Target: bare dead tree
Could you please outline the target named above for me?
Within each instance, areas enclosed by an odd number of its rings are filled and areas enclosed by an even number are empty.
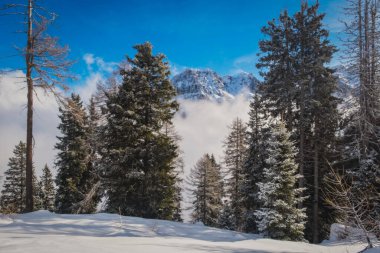
[[[325,201],[339,213],[339,222],[351,227],[360,229],[367,244],[366,249],[373,247],[373,236],[377,234],[378,236],[380,229],[380,219],[379,215],[375,215],[373,201],[370,196],[377,190],[373,187],[359,190],[356,188],[352,187],[352,178],[347,175],[341,175],[330,166],[330,174],[325,178],[326,182],[326,186],[323,191]],[[380,201],[380,194],[379,197],[377,201]]]
[[[13,3],[4,5],[2,9],[5,13],[11,15],[19,15],[24,21],[24,28],[22,32],[26,35],[25,40],[27,46],[18,48],[19,53],[25,58],[26,72],[27,102],[27,128],[26,143],[27,147],[26,164],[26,206],[25,211],[30,213],[33,209],[33,188],[32,179],[33,157],[33,100],[36,95],[37,88],[41,88],[44,92],[52,94],[60,101],[59,89],[67,90],[67,86],[63,82],[68,78],[72,78],[68,71],[73,62],[67,60],[67,55],[69,50],[67,46],[61,47],[58,43],[58,38],[49,36],[47,33],[48,26],[56,19],[56,14],[45,9],[43,6],[39,5],[38,0],[25,0],[27,3]]]
[[[345,24],[345,31],[346,35],[343,41],[345,49],[343,59],[349,68],[349,71],[355,75],[357,82],[359,109],[354,119],[357,123],[360,136],[356,137],[359,160],[366,159],[373,148],[379,149],[377,141],[380,136],[379,126],[380,104],[379,96],[380,94],[379,63],[380,57],[379,52],[380,40],[379,21],[379,0],[347,0],[348,4],[345,10],[347,16],[352,17]]]

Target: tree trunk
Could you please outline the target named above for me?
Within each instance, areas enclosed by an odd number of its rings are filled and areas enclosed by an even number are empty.
[[[299,155],[299,172],[300,176],[299,183],[299,188],[304,188],[305,184],[304,172],[305,154],[305,136],[304,123],[305,117],[304,119],[305,104],[304,106],[305,101],[305,97],[304,84],[302,84],[301,89],[300,113],[300,134]],[[303,207],[303,203],[301,201],[298,205],[299,209]]]
[[[314,183],[313,188],[314,186],[313,203],[313,222],[312,226],[313,242],[315,244],[319,243],[319,219],[318,221],[319,215],[319,154],[319,150],[317,142],[318,142],[316,139],[314,154]]]
[[[28,19],[27,23],[28,27],[27,34],[27,44],[25,60],[26,60],[26,71],[27,93],[27,124],[26,157],[26,195],[25,212],[29,212],[33,211],[33,148],[33,86],[32,71],[33,53],[32,22],[33,0],[28,0]]]

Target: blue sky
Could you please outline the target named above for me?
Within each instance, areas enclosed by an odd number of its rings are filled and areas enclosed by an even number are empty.
[[[57,21],[50,29],[50,33],[61,37],[61,43],[69,45],[71,49],[70,58],[78,61],[73,68],[73,72],[83,78],[89,74],[89,69],[82,57],[87,54],[91,54],[106,62],[121,62],[126,54],[133,56],[134,52],[131,46],[149,40],[154,46],[155,52],[162,52],[167,56],[175,72],[187,67],[200,68],[211,68],[222,74],[230,74],[241,70],[256,73],[255,66],[258,42],[262,37],[260,30],[267,21],[277,17],[282,10],[287,9],[292,13],[298,10],[301,0],[175,0],[67,0],[63,1],[51,0],[45,0],[43,4],[60,15]],[[0,47],[0,68],[18,68],[23,65],[21,57],[6,57],[15,54],[14,45],[23,46],[22,36],[13,32],[22,28],[9,17],[0,17],[1,42]],[[338,44],[337,33],[342,25],[338,22],[344,0],[320,0],[321,11],[328,13],[324,22],[331,29],[332,41]]]

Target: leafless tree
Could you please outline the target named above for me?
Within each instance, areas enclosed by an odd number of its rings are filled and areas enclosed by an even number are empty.
[[[19,15],[23,20],[24,29],[22,31],[25,35],[26,46],[18,48],[19,53],[25,58],[26,74],[27,102],[27,132],[26,143],[27,147],[26,166],[26,206],[25,211],[29,212],[33,210],[33,188],[32,179],[33,157],[33,99],[37,95],[36,90],[39,88],[48,93],[52,93],[60,101],[59,89],[67,90],[67,86],[64,83],[65,80],[72,77],[68,71],[73,62],[66,59],[69,50],[67,46],[61,47],[58,43],[58,38],[47,35],[47,30],[49,26],[56,18],[56,14],[47,10],[39,4],[39,0],[24,0],[25,2],[5,4],[2,9],[6,15]]]
[[[360,229],[367,244],[366,249],[373,247],[372,237],[375,235],[379,235],[380,229],[380,217],[374,210],[373,199],[369,196],[372,196],[374,191],[377,190],[372,187],[359,190],[352,186],[352,178],[347,175],[341,175],[330,166],[330,174],[325,178],[326,182],[326,186],[323,191],[326,202],[335,209],[340,219],[337,221],[351,227]],[[379,197],[376,201],[380,201],[380,194]]]

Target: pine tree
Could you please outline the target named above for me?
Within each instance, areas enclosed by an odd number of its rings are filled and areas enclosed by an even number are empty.
[[[215,158],[211,155],[205,154],[197,163],[195,167],[191,171],[188,183],[191,187],[190,191],[193,199],[192,206],[192,222],[201,222],[205,225],[210,226],[218,226],[219,216],[222,209],[223,184],[220,170],[220,166],[216,163]]]
[[[307,2],[302,2],[301,10],[290,18],[286,12],[280,16],[278,24],[274,21],[262,30],[269,37],[260,43],[262,54],[258,65],[263,71],[264,81],[260,88],[261,95],[268,101],[270,114],[281,118],[286,124],[287,129],[292,133],[292,138],[295,142],[298,150],[297,159],[299,166],[299,171],[302,176],[299,182],[300,187],[307,186],[305,194],[313,196],[304,203],[307,208],[309,216],[307,227],[307,238],[315,243],[319,242],[320,236],[325,236],[329,226],[328,222],[329,210],[320,194],[321,184],[322,179],[328,170],[326,160],[332,159],[335,151],[335,135],[339,118],[337,107],[339,100],[333,96],[337,84],[332,70],[326,66],[330,61],[335,50],[328,40],[328,31],[323,28],[322,21],[325,15],[318,13],[319,4],[308,6]],[[322,214],[323,219],[319,219]]]
[[[102,131],[102,139],[104,143],[101,148],[103,184],[107,193],[107,210],[111,212],[150,218],[172,219],[176,208],[175,200],[176,196],[175,161],[178,156],[178,146],[175,140],[164,132],[165,125],[170,125],[174,114],[178,108],[178,103],[174,100],[175,90],[169,79],[170,72],[164,54],[152,55],[152,46],[149,42],[133,47],[138,51],[134,59],[126,58],[131,67],[119,70],[123,80],[117,92],[104,93],[107,97],[106,106],[107,122]]]
[[[9,169],[5,173],[5,179],[3,187],[2,194],[0,200],[2,212],[11,213],[20,213],[25,211],[25,207],[26,187],[25,183],[26,163],[26,146],[24,142],[20,141],[20,142],[15,148],[13,152],[14,156],[9,159],[8,165]],[[33,167],[32,173],[33,177],[33,186],[35,190],[33,195],[34,203],[33,210],[39,210],[41,206],[40,205],[40,192],[38,187],[39,183],[35,175],[35,171]]]
[[[9,213],[20,213],[24,211],[25,207],[25,179],[26,157],[26,147],[25,143],[20,141],[13,151],[14,156],[9,159],[8,165],[9,169],[5,171],[5,178],[2,191],[0,200],[1,204],[2,212]]]
[[[234,214],[230,205],[230,203],[226,202],[223,205],[223,207],[220,215],[218,219],[218,227],[224,229],[231,230],[235,230],[236,225],[235,224]]]
[[[96,105],[94,96],[90,98],[90,103],[87,109],[88,115],[85,128],[86,132],[86,136],[88,151],[87,165],[86,169],[83,173],[79,185],[80,191],[85,195],[83,200],[77,205],[78,207],[77,212],[82,213],[91,213],[95,212],[98,203],[102,195],[101,188],[102,187],[98,187],[100,181],[99,162],[99,146],[101,141],[99,137],[99,127],[101,116]]]
[[[237,119],[233,121],[231,128],[230,126],[231,131],[227,138],[225,142],[225,155],[224,160],[226,168],[226,193],[229,198],[229,207],[233,215],[230,218],[232,219],[233,229],[241,232],[243,224],[243,219],[242,217],[244,212],[242,203],[243,195],[241,188],[241,184],[243,181],[243,169],[246,158],[247,142],[247,131],[245,126],[241,119],[237,118]]]
[[[269,136],[269,124],[271,118],[266,111],[266,107],[265,103],[259,95],[255,94],[250,104],[250,110],[249,114],[250,118],[248,125],[248,131],[246,160],[243,169],[243,180],[241,184],[242,200],[245,211],[244,214],[244,231],[258,233],[254,212],[262,206],[258,197],[259,189],[256,184],[263,181],[263,170],[266,165],[266,159],[268,158],[267,145],[266,141]]]
[[[45,210],[53,211],[54,210],[55,196],[55,192],[54,183],[53,179],[52,174],[47,164],[46,164],[43,169],[41,178],[40,179],[41,186],[42,192],[42,208]]]
[[[268,147],[269,157],[267,160],[267,165],[263,171],[263,181],[258,183],[259,191],[259,198],[263,203],[261,208],[255,212],[259,231],[263,233],[270,238],[286,240],[302,240],[304,233],[304,223],[306,217],[304,209],[299,209],[297,205],[305,199],[299,196],[302,190],[296,187],[298,175],[298,167],[295,161],[296,151],[294,144],[290,140],[290,135],[287,131],[283,123],[273,125],[270,138],[268,140]]]
[[[42,201],[43,191],[41,183],[37,178],[35,174],[35,170],[33,168],[33,202],[34,206],[33,207],[33,211],[37,211],[42,209]]]
[[[57,157],[56,166],[58,170],[56,180],[56,184],[58,188],[56,193],[55,206],[57,212],[62,213],[73,213],[78,212],[78,208],[77,204],[85,198],[86,192],[82,189],[84,184],[82,178],[88,167],[89,149],[87,135],[87,124],[88,119],[84,108],[80,99],[79,95],[72,94],[64,107],[59,107],[61,123],[58,128],[61,132],[62,135],[57,137],[59,141],[55,146],[59,151]]]

